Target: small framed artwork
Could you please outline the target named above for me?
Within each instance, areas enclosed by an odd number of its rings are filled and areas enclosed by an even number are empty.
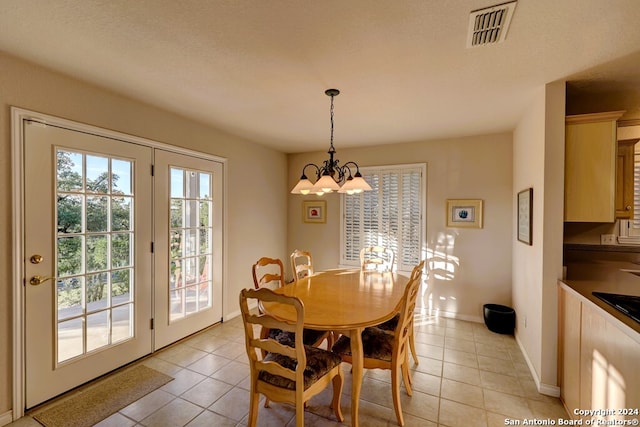
[[[446,223],[447,227],[478,228],[483,228],[483,200],[477,199],[447,199],[447,219]]]
[[[532,230],[533,200],[533,188],[528,188],[518,193],[517,198],[517,236],[518,240],[528,245],[532,245]]]
[[[303,201],[303,221],[306,223],[326,223],[326,201],[322,200],[312,200],[310,201]]]

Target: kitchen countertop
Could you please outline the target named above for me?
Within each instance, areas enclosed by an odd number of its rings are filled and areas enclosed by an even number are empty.
[[[593,291],[640,296],[640,265],[629,262],[607,261],[594,261],[586,263],[573,263],[567,265],[567,278],[560,281],[560,286],[576,294],[583,302],[600,309],[604,317],[637,342],[640,343],[640,323],[625,315],[590,293]],[[638,275],[630,272],[625,270],[637,271]]]
[[[612,245],[592,244],[565,243],[563,248],[570,250],[590,251],[609,252],[640,253],[640,245],[634,245],[616,244]]]

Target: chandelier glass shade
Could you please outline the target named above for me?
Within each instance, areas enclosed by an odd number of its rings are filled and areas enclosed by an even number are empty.
[[[334,97],[341,93],[336,89],[328,89],[324,93],[331,97],[330,117],[331,121],[331,129],[329,157],[321,166],[311,163],[306,164],[303,168],[301,177],[299,181],[291,191],[292,194],[300,194],[304,195],[311,194],[321,195],[336,191],[340,193],[355,194],[365,191],[371,190],[370,186],[364,179],[360,173],[358,165],[350,160],[343,165],[339,165],[339,160],[334,159],[335,149],[333,143],[334,117]],[[315,169],[316,183],[311,182],[305,172],[308,167]]]

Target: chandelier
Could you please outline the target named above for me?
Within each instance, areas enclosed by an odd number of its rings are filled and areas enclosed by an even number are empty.
[[[355,194],[372,189],[360,174],[358,165],[354,162],[350,161],[341,166],[339,164],[339,160],[334,160],[335,149],[333,144],[334,122],[334,97],[341,93],[336,89],[327,89],[324,94],[331,97],[330,116],[331,123],[330,146],[328,153],[330,157],[320,166],[310,162],[303,167],[301,178],[291,192],[293,194],[315,194],[320,196],[326,193],[330,193],[336,191],[340,193]],[[305,173],[306,168],[312,166],[316,171],[316,180],[315,184],[310,181]],[[355,168],[355,173],[352,175],[352,168]]]

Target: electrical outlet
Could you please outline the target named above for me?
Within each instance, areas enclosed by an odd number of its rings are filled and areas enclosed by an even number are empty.
[[[615,234],[602,234],[601,237],[601,244],[604,245],[611,245],[616,244],[616,238]]]

